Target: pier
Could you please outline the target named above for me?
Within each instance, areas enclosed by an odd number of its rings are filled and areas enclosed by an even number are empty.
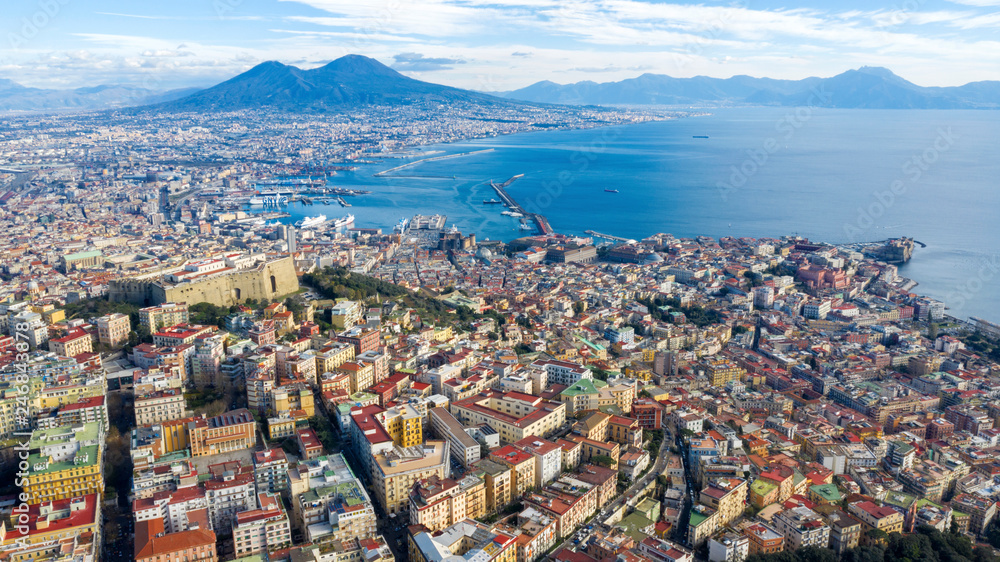
[[[514,182],[524,176],[524,174],[519,174],[512,177],[501,184],[497,184],[490,179],[490,186],[496,191],[502,202],[509,210],[521,213],[524,217],[533,221],[541,234],[552,234],[554,231],[546,218],[540,214],[528,212],[522,207],[506,192],[506,188]]]
[[[410,162],[399,166],[375,173],[373,177],[381,177],[396,171],[410,167],[421,163],[449,159],[465,156],[493,152],[493,148],[492,148],[482,150],[455,154],[432,157]]]
[[[632,241],[632,239],[625,238],[608,234],[606,234],[591,230],[585,230],[585,233],[591,236],[618,242],[627,243]]]

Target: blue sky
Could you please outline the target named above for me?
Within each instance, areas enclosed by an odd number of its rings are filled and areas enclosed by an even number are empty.
[[[158,89],[215,84],[268,59],[309,69],[351,52],[371,56],[415,78],[483,91],[516,89],[546,78],[558,82],[622,80],[647,72],[683,77],[699,75],[726,77],[738,74],[784,78],[828,76],[865,65],[884,66],[919,85],[942,86],[1000,79],[1000,0],[890,0],[787,3],[769,0],[748,0],[691,2],[640,0],[223,0],[120,1],[100,0],[3,0],[5,17],[0,22],[0,77],[36,87],[74,87],[108,83],[131,83]]]

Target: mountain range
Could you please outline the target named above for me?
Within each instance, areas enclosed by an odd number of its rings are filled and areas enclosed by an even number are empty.
[[[738,75],[724,79],[707,77],[677,78],[652,73],[616,82],[599,83],[590,81],[562,85],[546,80],[515,91],[487,94],[411,79],[367,56],[347,55],[318,68],[306,70],[271,60],[210,88],[157,91],[126,85],[105,85],[69,90],[49,90],[26,87],[0,78],[0,111],[55,111],[136,108],[132,111],[200,112],[266,108],[291,112],[338,112],[366,105],[424,105],[445,106],[463,103],[515,107],[523,103],[572,105],[813,106],[847,108],[900,109],[1000,109],[1000,81],[975,82],[955,87],[920,87],[881,67],[864,67],[827,78],[812,77],[799,80],[782,80]]]
[[[739,75],[724,79],[701,76],[690,78],[676,78],[665,75],[649,74],[616,82],[599,83],[591,81],[562,85],[549,81],[541,81],[524,88],[499,94],[505,98],[544,103],[579,105],[727,105],[814,106],[844,108],[896,109],[953,109],[1000,108],[1000,81],[975,82],[955,87],[921,87],[898,76],[887,69],[878,67],[863,67],[828,78],[811,77],[800,80],[782,80]]]
[[[409,78],[373,59],[357,55],[347,55],[315,69],[305,70],[273,61],[265,62],[225,82],[182,98],[152,106],[147,109],[161,111],[220,111],[266,107],[271,109],[296,112],[313,112],[336,111],[367,105],[453,104],[462,102],[511,106],[526,103],[496,97],[480,93],[421,81]]]
[[[66,90],[33,88],[23,86],[10,80],[0,79],[0,112],[71,111],[96,110],[163,102],[183,97],[199,89],[189,88],[165,91],[155,90],[128,85],[101,85]]]

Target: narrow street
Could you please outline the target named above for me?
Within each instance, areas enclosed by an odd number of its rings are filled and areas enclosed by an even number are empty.
[[[613,511],[632,498],[637,492],[645,487],[650,481],[655,479],[663,471],[666,460],[666,452],[668,449],[668,440],[664,438],[661,442],[657,457],[651,469],[646,472],[645,475],[631,485],[613,501],[587,519],[581,527],[588,525],[597,517],[603,519]],[[574,536],[578,529],[575,529],[572,533],[564,537],[564,542],[550,552],[554,553],[571,545]]]

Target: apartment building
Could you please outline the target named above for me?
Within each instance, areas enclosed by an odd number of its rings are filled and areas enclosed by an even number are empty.
[[[409,495],[416,480],[433,476],[446,479],[450,471],[449,445],[447,441],[429,440],[421,445],[403,448],[395,446],[390,450],[376,454],[373,460],[371,488],[374,492],[375,498],[389,515],[408,511]]]
[[[512,443],[530,436],[546,437],[561,427],[566,421],[566,408],[565,404],[519,393],[505,393],[497,391],[486,391],[452,404],[450,410],[464,425],[490,425],[500,436],[501,443]]]

